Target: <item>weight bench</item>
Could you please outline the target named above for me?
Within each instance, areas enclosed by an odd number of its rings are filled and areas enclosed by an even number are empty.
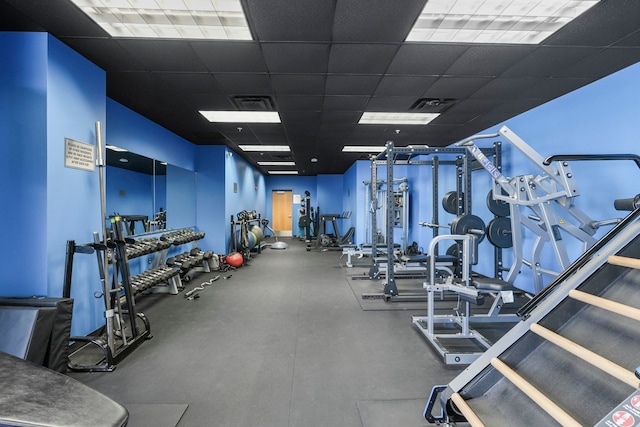
[[[129,414],[125,407],[85,385],[65,375],[0,351],[0,409],[0,426],[60,427],[123,427],[127,425]]]
[[[427,277],[429,273],[430,256],[425,254],[419,255],[403,255],[394,258],[394,274],[401,278],[404,275],[406,277]],[[453,268],[458,261],[457,257],[448,255],[437,255],[435,262],[435,269],[442,272],[446,275],[453,275]],[[374,260],[373,272],[378,276],[382,274],[386,274],[388,261],[386,257],[376,257]]]
[[[429,253],[436,253],[437,244],[443,240],[453,240],[462,244],[462,278],[456,278],[452,275],[448,276],[444,282],[438,283],[436,279],[436,257],[430,257],[429,281],[422,284],[427,292],[427,316],[413,316],[412,321],[419,329],[443,358],[445,364],[470,364],[492,345],[485,337],[470,327],[470,323],[507,322],[518,322],[518,315],[500,314],[500,309],[505,302],[513,302],[514,289],[511,284],[498,279],[471,276],[471,265],[477,263],[477,248],[478,238],[470,233],[463,235],[438,235],[430,242]],[[455,314],[435,315],[435,292],[455,292],[463,303],[462,309],[454,308]],[[489,294],[496,296],[488,314],[471,314],[470,304],[480,305],[484,303],[484,297]],[[444,325],[445,333],[441,328],[437,330],[436,325]]]
[[[342,256],[347,255],[347,259],[346,264],[347,267],[352,268],[353,266],[352,260],[352,256],[356,255],[361,254],[361,252],[357,245],[353,244],[344,244],[339,246],[342,248]]]

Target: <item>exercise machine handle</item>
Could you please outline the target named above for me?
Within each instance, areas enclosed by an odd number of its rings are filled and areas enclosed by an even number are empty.
[[[614,206],[616,210],[623,211],[632,211],[636,209],[640,204],[640,194],[639,194],[632,198],[618,199],[614,200]]]
[[[419,225],[424,227],[437,228],[450,228],[450,225],[443,225],[426,222],[419,222]]]
[[[572,161],[576,160],[580,161],[585,160],[585,161],[600,160],[633,160],[640,169],[640,156],[632,154],[569,154],[567,155],[553,155],[546,158],[543,162],[544,165],[548,166],[554,161],[565,161],[569,160]]]

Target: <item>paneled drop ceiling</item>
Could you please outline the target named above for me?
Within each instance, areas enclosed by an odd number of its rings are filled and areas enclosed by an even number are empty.
[[[603,0],[539,44],[512,44],[404,41],[427,1],[413,0],[241,0],[253,40],[229,40],[113,38],[69,0],[0,0],[0,31],[47,31],[107,72],[107,96],[197,145],[226,145],[255,165],[260,161],[294,160],[295,166],[260,166],[260,170],[295,170],[301,175],[343,173],[356,159],[367,158],[366,154],[341,152],[344,145],[382,145],[390,139],[398,146],[414,145],[445,146],[640,61],[640,0]],[[198,112],[202,110],[271,110],[279,112],[282,124],[210,123]],[[436,112],[442,114],[427,125],[358,125],[358,119],[365,112]],[[237,147],[244,145],[290,145],[291,152],[243,152]]]

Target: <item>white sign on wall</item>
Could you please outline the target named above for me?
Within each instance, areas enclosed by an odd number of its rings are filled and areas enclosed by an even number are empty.
[[[65,137],[65,167],[74,168],[92,172],[95,171],[95,146],[87,143],[76,141]]]

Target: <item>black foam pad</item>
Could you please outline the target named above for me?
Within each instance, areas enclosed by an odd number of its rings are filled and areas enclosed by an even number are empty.
[[[21,307],[0,306],[0,350],[20,358],[31,361],[38,364],[43,364],[48,349],[55,312],[55,308]]]
[[[0,298],[0,306],[50,307],[55,308],[55,312],[53,322],[50,333],[49,345],[45,355],[43,365],[59,372],[66,372],[68,363],[69,345],[73,305],[73,299],[69,298],[50,298]],[[0,328],[4,327],[0,324]]]
[[[21,426],[74,427],[86,426],[97,427],[122,427],[127,425],[129,414],[123,406],[85,385],[65,375],[20,359],[0,351],[0,383],[4,385],[0,389],[0,425]]]

